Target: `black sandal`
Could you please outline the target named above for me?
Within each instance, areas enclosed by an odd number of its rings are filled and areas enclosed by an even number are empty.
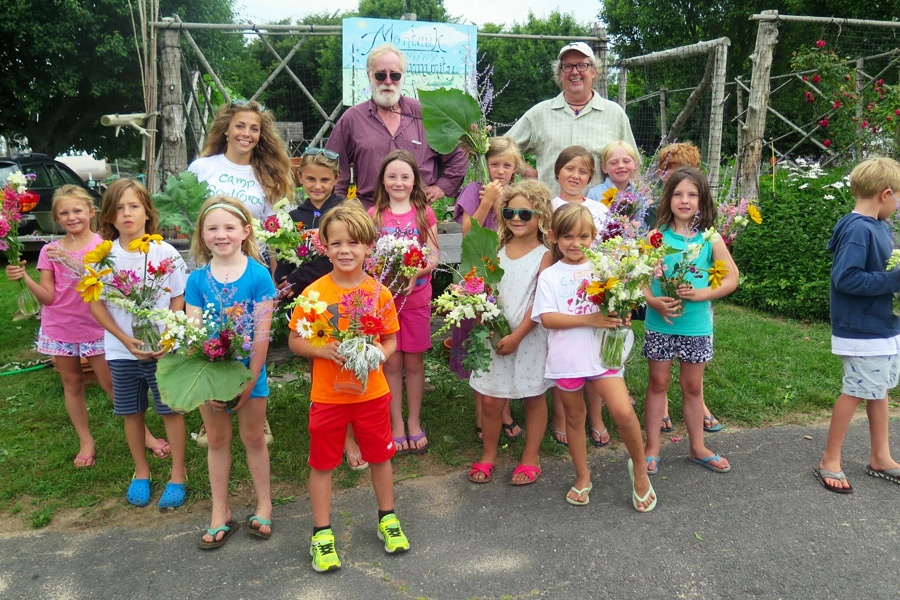
[[[513,440],[521,438],[525,433],[524,429],[517,423],[513,420],[510,424],[504,423],[502,425],[505,435],[508,440]],[[512,432],[517,427],[519,427],[519,434],[513,434]]]

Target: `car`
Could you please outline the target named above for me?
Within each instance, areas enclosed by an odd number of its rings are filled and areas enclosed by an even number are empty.
[[[53,220],[51,212],[52,198],[55,190],[66,184],[74,184],[88,191],[99,209],[100,195],[89,187],[66,165],[45,154],[28,153],[7,157],[0,157],[0,186],[5,185],[9,175],[18,171],[24,174],[34,174],[35,178],[28,188],[39,195],[39,201],[33,210],[24,214],[19,226],[19,234],[30,235],[39,231],[48,234],[60,234],[64,233],[58,223]]]

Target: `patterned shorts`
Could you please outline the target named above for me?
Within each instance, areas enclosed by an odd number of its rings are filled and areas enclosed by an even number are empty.
[[[896,387],[900,378],[900,355],[886,355],[882,356],[841,356],[843,362],[844,374],[842,381],[842,392],[850,396],[867,400],[879,400],[886,397],[889,389]]]
[[[702,363],[707,362],[713,358],[713,335],[703,336],[688,336],[662,333],[646,330],[642,351],[642,355],[649,360],[665,362],[677,357],[682,363]]]
[[[86,342],[75,342],[73,343],[54,340],[46,336],[41,329],[36,344],[37,351],[45,355],[69,357],[90,357],[104,354],[104,339],[102,336],[98,339]]]

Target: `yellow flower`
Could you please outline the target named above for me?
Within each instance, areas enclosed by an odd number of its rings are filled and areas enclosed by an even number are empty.
[[[159,347],[166,352],[172,352],[175,348],[177,344],[177,340],[173,337],[163,337],[160,342]]]
[[[357,185],[353,185],[348,188],[348,190],[346,196],[347,199],[353,199],[356,197],[357,191]]]
[[[138,251],[145,254],[149,253],[150,242],[154,242],[158,244],[161,244],[163,237],[157,234],[146,234],[141,237],[134,240],[129,244],[128,249],[131,252]]]
[[[612,289],[619,281],[615,278],[610,278],[604,282],[593,280],[589,283],[586,289],[587,294],[592,296],[595,295],[599,295],[608,290]]]
[[[310,336],[308,339],[313,347],[321,347],[327,344],[329,341],[332,329],[327,320],[323,319],[319,319],[310,326]]]
[[[99,263],[105,259],[109,254],[112,248],[112,241],[107,240],[104,241],[93,249],[85,254],[83,263],[88,264],[94,264]]]
[[[95,271],[91,266],[85,266],[88,274],[84,276],[78,284],[76,288],[85,302],[91,302],[99,300],[104,284],[100,278],[112,272],[112,269],[107,268],[99,272]]]
[[[601,198],[601,202],[607,207],[609,207],[615,199],[617,194],[617,187],[611,187],[602,194]]]
[[[754,204],[749,204],[747,210],[748,214],[753,222],[757,224],[761,224],[762,220],[761,214],[758,208]]]
[[[712,268],[707,271],[709,274],[709,281],[711,289],[715,289],[720,286],[723,279],[727,274],[729,270],[725,268],[726,262],[722,260],[715,260]]]

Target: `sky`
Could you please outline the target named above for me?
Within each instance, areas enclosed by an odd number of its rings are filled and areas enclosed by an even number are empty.
[[[444,5],[448,13],[452,16],[462,17],[461,23],[473,23],[480,26],[487,22],[510,25],[516,22],[525,23],[529,9],[538,17],[546,17],[553,9],[559,9],[563,13],[573,14],[577,21],[584,23],[597,22],[600,3],[596,0],[444,0]],[[236,0],[237,13],[254,21],[263,22],[289,18],[294,22],[308,14],[326,12],[332,13],[355,10],[359,4],[358,0],[330,0],[324,3],[310,3],[293,0],[257,0],[251,4],[250,0]],[[309,8],[318,5],[319,9]]]

